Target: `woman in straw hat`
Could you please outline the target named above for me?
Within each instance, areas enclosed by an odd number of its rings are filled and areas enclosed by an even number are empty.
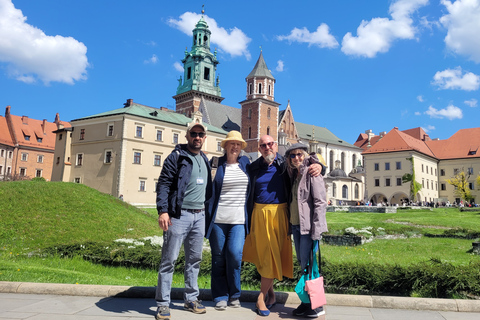
[[[222,141],[221,146],[225,150],[225,154],[218,159],[218,164],[213,183],[213,194],[207,205],[206,236],[210,242],[212,258],[211,287],[212,296],[216,310],[224,310],[228,307],[240,307],[240,299],[241,287],[240,280],[242,253],[246,234],[248,234],[248,217],[246,209],[246,201],[249,191],[249,180],[246,167],[250,163],[249,158],[240,154],[247,144],[238,131],[230,131],[227,135],[226,139]]]

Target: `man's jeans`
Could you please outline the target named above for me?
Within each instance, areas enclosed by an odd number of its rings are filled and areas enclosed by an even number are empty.
[[[211,234],[209,239],[211,248],[212,260],[211,285],[212,298],[215,303],[222,300],[236,299],[240,298],[241,290],[241,285],[240,281],[243,246],[245,241],[245,226],[242,224],[218,224],[214,223]]]
[[[188,302],[197,300],[199,294],[198,281],[197,282],[202,256],[203,241],[205,229],[205,212],[193,213],[183,210],[179,219],[171,218],[172,224],[167,231],[163,233],[164,241],[162,250],[162,254],[158,277],[158,282],[156,290],[156,296],[157,306],[169,306],[171,300],[170,296],[175,263],[178,257],[183,242],[184,245],[185,257],[185,264],[184,275],[185,283],[184,300]]]
[[[297,259],[300,262],[301,270],[305,270],[308,264],[310,257],[310,253],[313,248],[313,241],[311,238],[310,234],[305,235],[301,235],[300,230],[300,225],[292,225],[291,228],[293,236]]]

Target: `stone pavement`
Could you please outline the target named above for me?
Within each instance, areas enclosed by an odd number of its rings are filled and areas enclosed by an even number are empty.
[[[50,284],[6,282],[0,282],[0,320],[20,319],[39,320],[127,320],[154,319],[156,307],[153,297],[154,287],[97,286],[87,285]],[[404,320],[480,320],[480,300],[428,299],[397,297],[342,295],[327,294],[326,315],[318,318],[320,320]],[[208,299],[209,290],[203,290],[201,294],[208,311],[202,316],[183,310],[182,289],[173,289],[172,320],[196,319],[201,320],[224,320],[299,319],[291,315],[292,310],[299,304],[296,294],[277,292],[277,303],[268,317],[260,317],[255,312],[255,299],[258,292],[250,291],[242,292],[242,308],[229,308],[225,311],[216,311],[213,307],[213,302]]]

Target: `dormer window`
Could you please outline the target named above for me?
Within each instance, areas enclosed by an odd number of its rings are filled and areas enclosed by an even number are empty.
[[[26,141],[30,141],[30,136],[28,135],[24,135],[24,138]]]

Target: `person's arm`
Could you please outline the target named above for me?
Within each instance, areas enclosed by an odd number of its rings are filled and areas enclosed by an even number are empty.
[[[313,205],[313,212],[311,224],[311,235],[313,240],[320,240],[322,233],[328,231],[326,219],[326,209],[327,205],[326,198],[326,193],[325,184],[322,176],[317,176],[315,177],[310,177],[310,192],[312,197]]]
[[[168,226],[172,224],[170,218],[168,211],[168,198],[169,192],[177,173],[178,168],[177,164],[178,160],[178,153],[172,152],[165,160],[163,166],[157,185],[157,195],[156,197],[157,211],[159,215],[158,221],[160,228],[165,231],[168,230]]]
[[[320,175],[324,176],[326,172],[326,167],[320,162],[315,153],[311,153],[308,159],[309,161],[308,172],[311,176],[315,177]]]

